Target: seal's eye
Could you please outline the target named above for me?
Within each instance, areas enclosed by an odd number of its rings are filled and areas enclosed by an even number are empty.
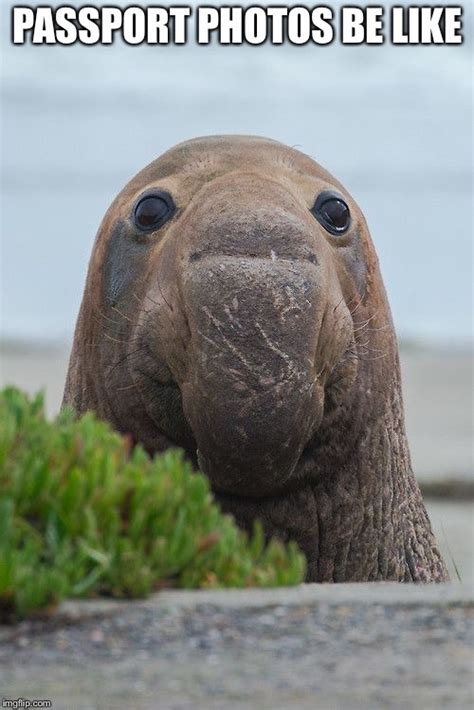
[[[141,231],[150,231],[155,230],[162,226],[174,213],[175,207],[171,196],[164,192],[160,192],[147,195],[140,200],[136,206],[134,212],[134,223]]]
[[[348,230],[351,222],[351,218],[349,208],[342,198],[335,194],[326,192],[319,195],[311,211],[316,218],[329,233],[336,235],[342,235]]]

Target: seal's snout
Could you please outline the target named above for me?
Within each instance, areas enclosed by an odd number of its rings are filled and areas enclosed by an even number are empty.
[[[185,306],[191,330],[191,354],[193,365],[186,382],[182,384],[183,408],[195,436],[202,468],[211,479],[216,489],[257,495],[278,489],[292,473],[303,449],[322,416],[323,390],[318,380],[316,362],[318,323],[321,319],[321,284],[315,264],[304,261],[274,260],[270,258],[209,256],[193,263],[186,273],[183,283]]]

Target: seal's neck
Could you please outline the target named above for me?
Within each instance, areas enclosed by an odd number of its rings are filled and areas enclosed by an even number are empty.
[[[448,573],[437,547],[419,488],[412,472],[403,421],[403,410],[398,372],[395,367],[395,380],[384,411],[367,418],[367,426],[359,428],[356,434],[349,432],[350,454],[341,457],[340,450],[335,451],[334,442],[328,441],[320,452],[315,450],[310,474],[295,490],[271,499],[256,500],[216,495],[225,511],[232,513],[242,528],[251,529],[255,519],[261,519],[268,537],[276,536],[285,541],[294,539],[306,555],[308,564],[307,580],[314,582],[339,582],[384,580],[434,582],[448,580]],[[356,411],[346,413],[358,422],[362,420]],[[321,453],[324,460],[317,460]]]

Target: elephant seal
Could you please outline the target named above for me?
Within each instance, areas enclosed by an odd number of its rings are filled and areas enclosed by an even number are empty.
[[[387,580],[432,582],[448,579],[411,466],[405,433],[397,343],[374,248],[362,212],[344,187],[309,157],[277,142],[257,137],[219,136],[195,139],[175,146],[139,173],[115,199],[101,224],[93,250],[69,366],[64,402],[81,414],[89,409],[153,453],[180,446],[208,477],[219,504],[245,529],[260,519],[267,535],[296,541],[308,559],[307,581],[328,582]]]

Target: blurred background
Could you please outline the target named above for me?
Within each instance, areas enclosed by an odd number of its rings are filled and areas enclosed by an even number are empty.
[[[459,46],[399,46],[347,47],[335,42],[329,46],[195,46],[192,36],[187,46],[126,46],[118,40],[111,46],[12,46],[9,40],[10,2],[2,2],[2,120],[1,383],[14,383],[32,391],[45,387],[49,413],[54,414],[59,407],[70,345],[92,243],[101,218],[114,196],[136,172],[173,144],[202,134],[245,133],[267,136],[296,147],[315,158],[346,185],[364,211],[375,243],[401,344],[407,423],[415,470],[430,500],[430,510],[442,547],[447,545],[466,579],[472,579],[472,334],[472,143],[471,6],[464,8],[465,43]]]

